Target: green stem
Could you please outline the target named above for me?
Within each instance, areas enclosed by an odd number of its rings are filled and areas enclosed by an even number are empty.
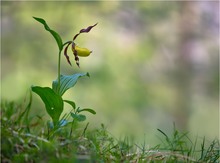
[[[59,51],[58,62],[58,93],[60,89],[60,74],[61,76],[60,72],[60,69],[61,65],[60,67],[61,63],[61,51]]]
[[[60,77],[61,73],[60,75],[61,60],[61,54],[62,50],[59,51],[58,62],[58,93],[60,90],[60,83],[61,85]],[[73,41],[69,41],[65,42],[62,46],[63,47],[67,44]],[[63,48],[62,47],[62,49],[63,49]]]
[[[72,41],[68,41],[64,43],[63,46],[63,47],[67,44],[72,43]]]
[[[74,119],[71,124],[71,128],[69,136],[70,138],[72,135],[73,127],[74,123]]]

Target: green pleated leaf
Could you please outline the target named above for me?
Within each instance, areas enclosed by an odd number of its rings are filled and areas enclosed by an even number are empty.
[[[75,120],[80,121],[85,121],[86,120],[86,116],[81,114],[77,114],[71,113],[71,115]]]
[[[95,115],[96,113],[93,109],[87,108],[83,108],[85,109],[81,109],[77,112],[84,112],[82,111],[90,112],[90,113]]]
[[[56,94],[51,88],[47,87],[32,86],[32,91],[39,95],[44,103],[46,108],[47,113],[49,114],[53,121],[55,127],[58,124],[59,120],[59,118],[63,110],[63,102],[62,97]]]
[[[52,89],[59,95],[61,96],[69,89],[74,86],[77,82],[77,81],[80,77],[87,76],[89,77],[89,73],[76,73],[78,74],[69,75],[71,76],[61,75],[60,78],[60,87],[59,89],[58,83],[58,79],[54,81],[53,81],[52,85]]]
[[[59,34],[53,30],[51,29],[50,28],[47,24],[45,20],[41,18],[33,17],[34,19],[44,25],[45,29],[51,33],[55,39],[59,48],[60,52],[63,48],[63,45],[62,40]]]

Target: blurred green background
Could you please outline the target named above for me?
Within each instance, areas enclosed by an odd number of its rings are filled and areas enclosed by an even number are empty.
[[[145,139],[150,144],[158,141],[157,127],[167,133],[172,132],[173,122],[180,131],[188,131],[193,135],[205,136],[210,139],[218,137],[219,131],[219,55],[219,1],[203,2],[184,1],[180,2],[166,2],[140,1],[136,2],[114,1],[108,1],[72,2],[68,1],[52,2],[30,2],[26,1],[16,2],[10,2],[2,1],[1,6],[2,13],[1,20],[1,89],[3,100],[13,100],[19,102],[23,101],[31,85],[50,86],[52,81],[57,78],[57,67],[58,49],[55,41],[49,33],[44,30],[43,26],[34,20],[32,16],[44,18],[52,29],[60,34],[64,42],[70,40],[79,30],[95,23],[100,23],[90,33],[80,35],[76,42],[83,47],[87,47],[94,52],[87,58],[80,58],[81,69],[75,65],[71,67],[67,64],[66,59],[62,57],[61,74],[71,74],[79,72],[89,72],[92,78],[82,78],[73,89],[66,94],[64,98],[75,101],[80,107],[90,107],[97,111],[97,115],[87,115],[91,127],[99,127],[101,123],[105,124],[110,133],[119,138],[127,134],[132,135],[138,139]],[[44,107],[38,96],[34,94],[32,113],[42,116],[46,119]],[[74,59],[69,50],[69,52],[73,64]]]

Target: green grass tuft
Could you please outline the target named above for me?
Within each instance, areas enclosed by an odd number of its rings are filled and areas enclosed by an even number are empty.
[[[162,138],[160,142],[162,143],[150,148],[146,142],[140,145],[135,143],[133,139],[127,136],[127,137],[118,140],[109,133],[102,123],[100,128],[92,130],[88,130],[89,126],[89,122],[85,126],[75,124],[74,126],[68,125],[62,128],[55,133],[52,139],[47,140],[47,129],[42,121],[35,122],[25,116],[31,104],[29,102],[26,107],[10,102],[3,101],[1,104],[1,158],[2,162],[40,162],[45,163],[60,162],[64,163],[81,162],[130,162],[150,162],[154,163],[161,162],[169,162],[173,163],[180,162],[206,162],[215,163],[219,162],[219,140],[214,140],[210,142],[203,138],[201,145],[198,144],[198,137],[193,141],[188,137],[188,133],[181,133],[174,126],[173,133],[170,135],[159,129],[158,130]],[[70,130],[73,126],[73,131],[70,137]]]

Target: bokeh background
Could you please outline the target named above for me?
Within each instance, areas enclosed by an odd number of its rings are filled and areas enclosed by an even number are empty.
[[[157,127],[167,133],[172,132],[174,122],[179,131],[189,131],[192,136],[206,137],[211,140],[219,136],[219,23],[219,1],[184,1],[180,2],[152,1],[139,1],[135,2],[117,1],[97,1],[83,2],[77,1],[73,2],[67,1],[52,2],[48,1],[42,2],[16,1],[12,2],[2,1],[1,6],[1,86],[2,100],[21,102],[24,100],[31,85],[50,86],[52,81],[57,78],[57,67],[58,49],[55,41],[49,33],[44,30],[43,26],[34,20],[32,16],[44,18],[52,29],[56,31],[61,35],[63,42],[68,41],[81,29],[98,22],[99,23],[90,33],[80,35],[76,42],[83,47],[87,47],[93,51],[92,55],[87,58],[80,58],[81,69],[75,65],[70,67],[63,56],[62,61],[62,74],[70,74],[81,72],[90,72],[91,78],[81,78],[75,87],[65,94],[64,98],[75,101],[79,107],[90,107],[97,111],[97,115],[88,115],[88,120],[91,128],[97,128],[103,122],[110,133],[118,138],[128,134],[139,140],[144,139],[149,144],[159,141]],[[35,94],[33,100],[32,114],[41,116],[47,120],[43,104]],[[73,64],[74,59],[69,50]]]

